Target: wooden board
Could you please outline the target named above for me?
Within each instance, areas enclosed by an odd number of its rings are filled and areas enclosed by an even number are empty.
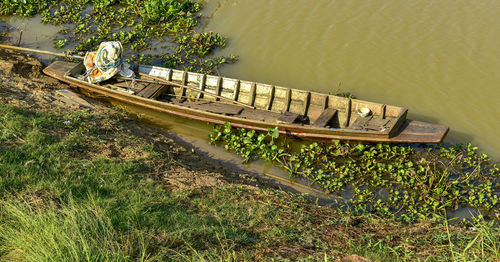
[[[390,127],[388,125],[390,121],[391,120],[386,119],[372,118],[367,122],[367,124],[364,128],[367,130],[372,130],[379,131],[385,128],[386,128]]]
[[[179,105],[186,106],[190,108],[201,110],[208,112],[227,115],[236,115],[240,114],[243,110],[243,108],[239,106],[221,103],[217,103],[208,101],[201,101],[199,102],[188,102],[179,104]]]
[[[146,98],[154,99],[158,97],[162,92],[166,90],[167,86],[166,85],[158,84],[150,84],[148,85],[136,94],[139,96]]]
[[[286,123],[290,124],[299,122],[300,116],[301,115],[289,112],[285,112],[277,119],[277,123]]]
[[[357,130],[377,131],[381,131],[386,129],[389,128],[390,119],[382,119],[374,118],[371,116],[367,117],[358,117],[350,127],[351,128]]]
[[[95,107],[93,106],[85,100],[81,98],[76,94],[73,92],[69,90],[57,90],[56,93],[57,94],[62,96],[62,100],[68,104],[75,104],[84,107],[92,109],[95,109]]]
[[[139,91],[145,88],[149,83],[148,83],[137,81],[132,85],[131,81],[123,81],[121,82],[113,83],[113,85],[124,88],[130,89],[135,91]]]
[[[323,127],[327,126],[327,125],[335,115],[337,112],[337,110],[329,108],[327,109],[325,109],[318,118],[314,121],[313,126],[319,127]]]
[[[372,117],[370,116],[368,117],[359,117],[348,127],[351,129],[358,130],[362,130],[363,128]]]
[[[74,68],[80,64],[76,63],[63,61],[55,61],[55,62],[51,64],[43,70],[44,73],[50,76],[56,77],[57,76],[61,77],[66,75]]]
[[[441,143],[448,132],[449,128],[445,126],[418,121],[412,120],[406,120],[400,128],[398,133],[387,141],[383,141],[381,142],[414,143]]]
[[[244,109],[242,113],[240,115],[241,118],[250,120],[266,122],[272,123],[276,123],[277,121],[281,116],[281,115],[282,114],[273,112],[256,109]]]

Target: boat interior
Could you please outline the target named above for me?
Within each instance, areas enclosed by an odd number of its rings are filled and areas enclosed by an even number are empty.
[[[362,132],[377,133],[381,135],[391,136],[405,120],[407,111],[405,108],[327,94],[241,80],[230,78],[152,66],[139,66],[135,76],[138,80],[132,80],[118,76],[97,85],[129,94],[138,96],[184,107],[222,115],[274,124],[308,125],[312,128],[323,128]],[[81,79],[85,73],[82,65],[69,70],[65,77]],[[160,82],[165,80],[172,83]]]

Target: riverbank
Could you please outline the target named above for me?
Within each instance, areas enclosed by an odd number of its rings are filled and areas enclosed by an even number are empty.
[[[285,192],[268,185],[264,181],[226,168],[175,143],[165,131],[143,125],[119,109],[113,109],[98,101],[82,97],[88,105],[69,100],[56,92],[70,87],[40,74],[41,64],[29,56],[0,51],[0,207],[0,258],[8,260],[37,261],[51,259],[57,261],[92,260],[234,260],[319,260],[336,261],[354,253],[375,261],[477,259],[495,261],[499,258],[498,230],[481,221],[472,230],[429,220],[411,223],[377,217],[359,210],[349,210],[318,206],[303,196]]]

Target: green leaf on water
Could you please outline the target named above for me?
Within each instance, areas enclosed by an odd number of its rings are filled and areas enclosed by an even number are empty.
[[[272,138],[276,139],[277,138],[279,137],[279,131],[277,127],[273,129],[271,134]]]

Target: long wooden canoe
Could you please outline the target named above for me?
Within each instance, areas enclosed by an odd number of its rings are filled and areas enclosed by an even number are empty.
[[[401,143],[440,143],[448,131],[448,127],[434,124],[406,119],[407,109],[400,107],[308,91],[223,77],[152,66],[139,66],[137,73],[142,80],[133,81],[117,78],[98,84],[90,84],[82,79],[84,68],[82,64],[62,61],[56,61],[44,69],[44,73],[87,92],[123,102],[129,104],[187,118],[218,124],[229,122],[235,127],[265,131],[269,128],[278,127],[281,134],[314,140],[331,141],[336,140]],[[367,116],[362,116],[361,111],[369,112]],[[170,82],[149,81],[161,79]]]

